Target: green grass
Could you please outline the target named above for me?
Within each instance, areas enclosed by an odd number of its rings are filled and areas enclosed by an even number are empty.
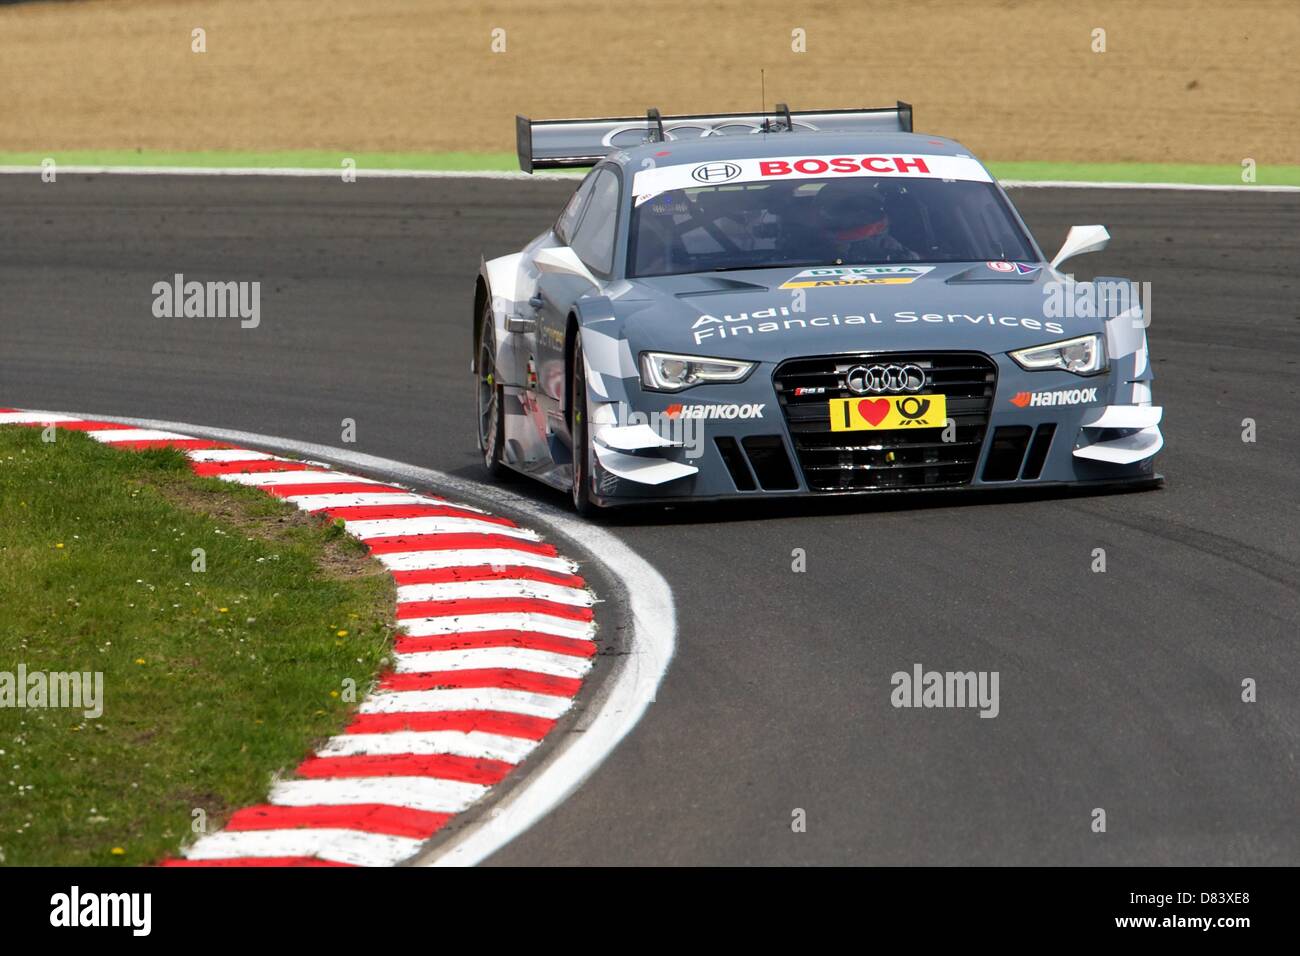
[[[77,433],[58,432],[55,443],[43,443],[40,428],[0,427],[0,671],[103,672],[103,717],[87,719],[81,710],[0,707],[0,854],[8,865],[142,865],[172,854],[193,834],[194,811],[202,810],[212,831],[232,809],[264,800],[273,773],[292,770],[315,743],[342,728],[355,705],[344,701],[344,679],[355,680],[358,700],[365,694],[391,643],[392,581],[340,528],[308,517],[255,489],[195,477],[175,449],[132,453],[105,447]],[[192,571],[194,548],[206,551],[206,572]]]
[[[344,158],[354,159],[359,170],[376,169],[475,171],[518,171],[517,159],[513,153],[386,153],[309,150],[255,152],[120,150],[75,150],[46,152],[0,152],[0,165],[39,166],[44,158],[53,158],[59,165],[192,167],[341,169]],[[999,179],[1243,185],[1239,165],[1126,163],[990,162],[989,167]],[[1256,184],[1300,186],[1300,165],[1259,165]]]
[[[117,149],[113,150],[76,150],[37,152],[0,152],[0,165],[37,166],[46,158],[53,158],[58,165],[162,166],[177,167],[342,169],[343,159],[353,159],[359,169],[464,170],[519,171],[515,153],[474,153],[470,152],[428,153],[384,153],[323,150],[303,150],[248,152],[215,151],[189,152]]]
[[[1243,186],[1242,168],[1238,165],[1122,163],[1052,163],[1030,162],[988,162],[989,170],[999,179],[1105,182],[1131,182],[1230,185]],[[1300,186],[1300,166],[1261,165],[1256,168],[1256,185],[1277,185]]]

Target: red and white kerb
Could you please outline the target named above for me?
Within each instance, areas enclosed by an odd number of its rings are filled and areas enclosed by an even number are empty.
[[[308,512],[339,520],[389,569],[397,585],[395,665],[361,706],[351,724],[298,766],[292,778],[275,782],[265,803],[236,811],[221,831],[200,838],[166,866],[385,866],[407,861],[454,816],[478,801],[520,764],[571,707],[596,654],[593,597],[575,565],[533,531],[479,509],[330,468],[175,433],[46,413],[0,409],[0,423],[77,430],[119,449],[182,448],[195,473],[260,488]]]

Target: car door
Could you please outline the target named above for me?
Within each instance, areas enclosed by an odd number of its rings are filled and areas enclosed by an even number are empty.
[[[539,280],[538,379],[540,397],[548,405],[548,412],[558,413],[563,406],[566,384],[564,377],[565,343],[568,317],[576,300],[585,295],[597,294],[612,273],[620,194],[620,177],[611,166],[596,167],[582,187],[590,188],[572,226],[562,220],[555,231],[561,242],[568,246],[597,281],[596,286],[586,277],[559,272],[544,272]]]

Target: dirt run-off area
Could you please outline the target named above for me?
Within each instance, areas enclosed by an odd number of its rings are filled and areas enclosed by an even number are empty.
[[[917,129],[958,138],[986,159],[1092,162],[1300,163],[1300,2],[1296,0],[1077,0],[914,0],[910,3],[662,0],[658,2],[409,0],[77,0],[0,5],[0,152],[88,149],[233,150],[321,149],[416,152],[513,150],[513,117],[633,115],[654,104],[666,114],[750,110],[782,100],[796,109],[888,105],[901,98],[915,104]],[[195,30],[202,29],[206,52],[193,52]]]

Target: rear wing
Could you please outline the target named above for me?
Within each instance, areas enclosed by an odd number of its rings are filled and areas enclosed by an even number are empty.
[[[716,135],[752,134],[756,132],[817,131],[857,132],[868,131],[912,132],[913,126],[912,105],[899,101],[895,107],[848,110],[823,110],[791,112],[785,104],[778,104],[773,112],[752,114],[705,114],[694,116],[662,116],[652,107],[644,117],[600,119],[532,120],[520,115],[516,119],[517,151],[521,170],[531,173],[534,169],[591,167],[610,153],[648,143]]]

